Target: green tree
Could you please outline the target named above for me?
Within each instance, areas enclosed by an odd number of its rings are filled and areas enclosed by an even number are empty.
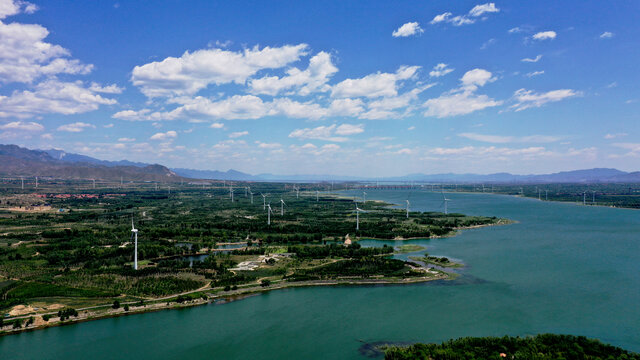
[[[113,309],[117,309],[120,308],[120,302],[118,300],[114,300],[112,307]]]

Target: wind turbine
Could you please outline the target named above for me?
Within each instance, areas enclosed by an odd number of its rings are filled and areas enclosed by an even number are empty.
[[[584,191],[583,194],[583,205],[586,205],[586,191]]]
[[[406,203],[406,218],[409,218],[409,212],[410,202],[407,198]]]
[[[316,190],[316,202],[320,201],[319,200],[319,192],[320,191]]]
[[[596,191],[594,190],[592,190],[593,194],[591,195],[593,195],[592,199],[592,203],[595,204],[595,199]]]
[[[131,233],[132,231],[131,238],[136,240],[134,240],[134,270],[138,270],[138,256],[137,251],[138,233],[138,229],[135,229],[133,219],[133,214],[132,216],[132,220],[131,222],[132,226]]]
[[[294,187],[294,188],[296,192],[296,197],[298,200],[299,196],[299,187],[295,186]]]
[[[260,194],[263,198],[263,210],[266,210],[266,197],[267,195],[260,193]]]
[[[254,193],[250,191],[249,191],[251,203],[252,204],[254,203],[253,199],[253,195]]]
[[[234,200],[233,193],[233,189],[230,185],[229,189],[230,193],[230,198],[232,203]]]
[[[364,190],[363,192],[363,203],[366,203],[366,196],[367,194]]]
[[[38,186],[38,178],[36,175],[35,180],[35,187],[37,190]]]
[[[368,212],[366,211],[365,211],[357,207],[357,202],[356,205],[356,214],[357,218],[356,221],[357,219],[356,226],[356,230],[359,230],[359,213],[362,212]]]
[[[273,212],[269,202],[269,204],[267,205],[268,211],[267,209],[268,217],[268,225],[270,225],[270,217]]]
[[[281,216],[285,215],[284,214],[284,210],[283,209],[286,204],[285,203],[281,197],[280,201],[281,205]]]
[[[448,209],[447,204],[448,206],[448,201],[450,201],[450,199],[446,198],[444,191],[443,193],[442,191],[443,201],[441,205],[441,206],[444,205],[444,214],[448,214]]]

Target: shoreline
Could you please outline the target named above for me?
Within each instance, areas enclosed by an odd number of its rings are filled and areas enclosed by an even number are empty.
[[[446,281],[456,279],[457,275],[443,271],[437,271],[436,275],[411,278],[395,279],[374,278],[364,279],[342,279],[320,280],[297,282],[287,282],[283,280],[268,287],[263,287],[258,284],[250,287],[220,294],[222,287],[218,288],[199,289],[169,297],[166,301],[162,299],[155,300],[143,306],[136,306],[128,311],[123,310],[124,305],[132,305],[138,302],[125,302],[120,304],[120,308],[111,310],[111,304],[106,304],[102,306],[76,309],[80,316],[63,321],[55,321],[33,326],[16,329],[0,330],[0,337],[57,327],[77,324],[97,320],[169,310],[174,310],[212,304],[221,305],[231,302],[238,301],[272,291],[295,288],[326,286],[358,286],[415,284],[441,280]],[[174,300],[181,295],[189,295],[201,293],[208,299],[201,298],[178,303]],[[41,317],[47,313],[4,318],[5,321]],[[98,313],[88,313],[89,310],[97,310],[105,308],[106,312]],[[217,294],[206,294],[208,291],[217,291]],[[55,315],[52,319],[58,318]]]

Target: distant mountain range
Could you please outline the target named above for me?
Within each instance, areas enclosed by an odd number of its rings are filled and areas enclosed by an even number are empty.
[[[141,164],[141,166],[121,165],[127,162],[110,163],[81,155],[64,153],[58,150],[32,150],[13,145],[0,145],[0,174],[7,176],[31,176],[50,177],[62,179],[93,179],[107,181],[118,181],[122,178],[127,181],[152,181],[173,182],[186,180],[162,165],[154,164]]]
[[[31,150],[13,145],[0,145],[0,174],[18,176],[50,176],[60,178],[93,178],[107,180],[119,180],[121,176],[127,180],[166,181],[179,181],[189,179],[202,179],[248,181],[280,181],[303,182],[334,181],[424,182],[435,183],[588,183],[629,183],[640,182],[640,172],[626,172],[615,169],[603,168],[569,171],[538,175],[516,175],[508,173],[498,173],[485,175],[475,174],[458,174],[450,173],[429,175],[418,173],[395,177],[370,178],[366,177],[326,175],[288,175],[266,174],[252,175],[231,169],[227,171],[201,170],[178,168],[169,169],[161,165],[133,162],[127,160],[113,161],[102,160],[83,155],[70,153],[58,149],[42,150]]]

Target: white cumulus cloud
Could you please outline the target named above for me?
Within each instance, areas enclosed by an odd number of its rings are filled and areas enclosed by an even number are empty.
[[[428,72],[431,77],[440,77],[448,74],[454,71],[454,69],[450,68],[448,68],[448,65],[444,63],[440,63],[433,67],[432,71]]]
[[[44,131],[44,126],[40,124],[35,122],[30,122],[16,121],[14,122],[10,122],[6,124],[0,125],[0,130],[26,131],[36,131],[34,132]]]
[[[164,133],[160,132],[155,134],[150,137],[150,140],[167,140],[172,139],[177,137],[177,132],[175,131],[168,131]]]
[[[265,47],[261,49],[257,46],[236,52],[222,49],[205,49],[192,52],[186,52],[180,57],[168,57],[161,61],[154,62],[134,67],[130,81],[149,97],[192,95],[212,84],[219,85],[229,83],[244,84],[249,77],[264,69],[278,69],[298,60],[307,53],[308,44],[299,44],[297,45],[286,45],[279,47]]]
[[[440,97],[427,100],[423,106],[427,108],[424,116],[434,116],[440,118],[467,114],[490,107],[494,107],[502,104],[502,101],[497,101],[484,94],[476,94],[475,91],[486,84],[495,80],[490,71],[477,68],[466,72],[460,80],[461,86],[443,94]]]
[[[556,32],[554,31],[542,31],[544,32],[539,32],[533,35],[532,38],[535,40],[552,40],[556,38],[557,36]]]
[[[367,97],[371,98],[383,96],[393,96],[397,95],[399,84],[400,81],[412,78],[420,68],[419,66],[402,66],[394,73],[377,73],[368,75],[362,78],[354,79],[347,79],[339,83],[332,88],[331,97]]]
[[[339,70],[332,62],[330,54],[325,52],[321,52],[310,59],[308,68],[304,70],[296,68],[291,68],[287,70],[287,75],[282,77],[274,76],[267,76],[249,81],[249,91],[254,94],[264,94],[274,96],[283,91],[292,89],[296,89],[299,95],[305,96],[318,91],[328,91],[330,88],[327,84],[331,76]]]
[[[82,122],[77,122],[73,123],[62,125],[57,128],[58,131],[73,132],[78,133],[76,132],[81,132],[89,128],[95,128],[95,126],[91,124]]]
[[[601,39],[608,39],[613,37],[615,35],[611,32],[605,31],[598,37]]]
[[[392,32],[392,36],[395,37],[408,37],[413,35],[417,35],[423,33],[424,31],[420,26],[418,22],[409,22],[404,24],[400,27],[394,31]]]

